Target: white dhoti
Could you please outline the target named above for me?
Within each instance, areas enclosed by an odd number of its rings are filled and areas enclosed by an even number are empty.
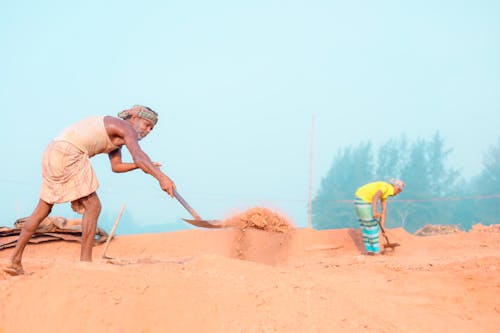
[[[46,202],[51,204],[69,202],[85,197],[96,191],[99,185],[94,171],[91,165],[89,155],[67,141],[52,141],[45,150],[42,160],[42,183],[40,193],[40,198]]]

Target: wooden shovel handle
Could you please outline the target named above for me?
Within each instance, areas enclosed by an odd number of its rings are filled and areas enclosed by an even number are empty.
[[[184,199],[177,191],[178,190],[174,189],[174,196],[181,204],[191,215],[194,219],[199,220],[201,220],[201,218],[198,214]]]

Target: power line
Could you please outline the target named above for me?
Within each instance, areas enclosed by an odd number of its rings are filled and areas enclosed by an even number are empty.
[[[451,197],[428,198],[426,199],[391,199],[391,202],[434,202],[453,201],[474,200],[495,199],[500,198],[500,194],[494,194],[490,195],[479,195],[473,196]],[[316,200],[322,202],[330,202],[349,203],[353,203],[354,199],[347,200],[343,199],[342,200],[328,199]]]

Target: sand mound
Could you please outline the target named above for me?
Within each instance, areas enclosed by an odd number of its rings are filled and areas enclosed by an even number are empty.
[[[291,223],[283,216],[266,208],[260,207],[254,207],[241,213],[235,215],[225,220],[225,224],[234,227],[235,231],[233,245],[233,256],[239,259],[271,264],[276,264],[281,263],[287,259],[291,239],[291,235],[290,231],[294,229]]]
[[[254,207],[244,212],[235,215],[225,220],[225,224],[242,229],[252,228],[267,231],[284,233],[290,231],[293,227],[289,221],[284,217],[266,208],[260,207]]]
[[[415,232],[416,237],[417,236],[428,236],[443,235],[456,233],[460,232],[464,232],[463,231],[458,225],[432,225],[428,224],[423,227]]]
[[[473,232],[483,232],[496,233],[500,233],[500,224],[494,224],[487,226],[486,226],[482,224],[477,224],[473,226],[470,231]]]
[[[307,228],[296,228],[288,232],[273,232],[251,227],[245,229],[244,260],[234,257],[232,245],[240,228],[210,229],[196,229],[153,234],[118,236],[110,244],[107,254],[122,259],[125,264],[113,265],[100,258],[104,245],[98,245],[94,250],[94,263],[79,263],[80,244],[72,242],[51,242],[27,246],[24,259],[25,276],[13,277],[0,273],[0,333],[47,332],[152,332],[340,332],[441,332],[453,328],[457,332],[497,332],[500,325],[500,233],[456,233],[440,237],[416,237],[401,229],[386,229],[390,240],[400,242],[401,246],[388,256],[368,257],[355,244],[362,241],[359,229],[314,230]],[[0,267],[7,263],[13,249],[0,250]],[[291,251],[287,237],[292,237]]]

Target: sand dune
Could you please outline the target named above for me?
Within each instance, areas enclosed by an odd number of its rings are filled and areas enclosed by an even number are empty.
[[[485,228],[477,227],[470,231],[441,236],[423,237],[412,236],[402,229],[388,230],[389,238],[402,244],[394,252],[384,256],[372,257],[361,254],[359,231],[350,229],[319,231],[308,229],[293,229],[289,232],[281,233],[248,228],[243,230],[236,228],[213,230],[196,229],[177,232],[116,237],[111,243],[106,253],[115,260],[100,259],[104,245],[94,247],[94,263],[79,263],[79,243],[57,242],[29,245],[24,256],[24,265],[28,275],[13,277],[0,274],[0,332],[293,332],[441,332],[447,330],[458,332],[498,332],[500,325],[500,232],[486,232]],[[5,265],[13,249],[0,250],[0,265]]]

